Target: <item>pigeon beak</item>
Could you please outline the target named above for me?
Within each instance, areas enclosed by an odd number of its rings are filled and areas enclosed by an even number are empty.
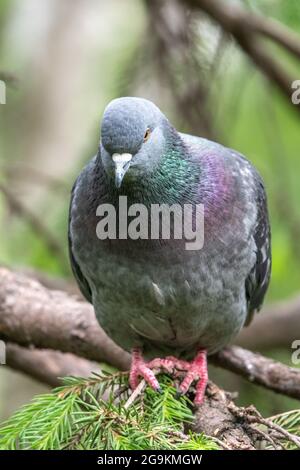
[[[126,153],[121,154],[117,153],[112,154],[112,159],[115,165],[115,184],[117,188],[120,188],[123,179],[126,173],[130,166],[130,163],[132,158],[132,154]]]

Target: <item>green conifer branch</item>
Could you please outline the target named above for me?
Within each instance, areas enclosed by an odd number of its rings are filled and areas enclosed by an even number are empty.
[[[128,373],[119,373],[111,374],[104,372],[87,379],[71,377],[64,379],[64,386],[54,389],[51,393],[39,396],[18,411],[0,427],[0,449],[99,449],[125,450],[166,449],[172,450],[179,449],[218,449],[218,445],[211,439],[203,435],[190,432],[185,434],[184,425],[192,423],[193,419],[190,402],[187,397],[176,398],[176,389],[172,387],[170,378],[166,376],[161,377],[162,394],[158,394],[148,387],[139,395],[131,406],[125,407],[129,397]]]
[[[132,395],[128,383],[128,373],[123,372],[109,373],[104,371],[89,378],[68,377],[64,379],[64,384],[50,393],[38,396],[30,403],[24,406],[0,426],[0,450],[12,449],[59,450],[67,449],[76,450],[145,450],[149,449],[166,450],[208,450],[224,448],[233,448],[230,443],[220,439],[191,431],[194,419],[192,404],[188,397],[177,397],[177,391],[172,385],[172,379],[166,375],[160,375],[159,379],[162,391],[161,395],[148,387],[141,386],[139,393]],[[254,410],[239,408],[232,404],[231,407],[240,421],[245,419],[246,426],[253,425],[252,432],[257,430],[257,434],[266,439],[267,447],[292,449],[297,448],[297,436],[300,436],[300,410],[285,413],[266,420]]]

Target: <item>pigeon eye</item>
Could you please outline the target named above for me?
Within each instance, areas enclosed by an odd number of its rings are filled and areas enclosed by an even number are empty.
[[[151,132],[150,128],[147,128],[147,129],[144,136],[144,142],[145,142],[149,139]]]

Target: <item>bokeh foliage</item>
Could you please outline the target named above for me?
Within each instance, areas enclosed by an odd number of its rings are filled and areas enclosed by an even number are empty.
[[[74,92],[73,100],[78,102],[79,123],[89,119],[89,124],[83,133],[79,125],[65,135],[65,140],[72,139],[82,132],[72,163],[64,171],[58,166],[55,176],[59,184],[42,183],[40,177],[28,178],[23,169],[31,164],[30,146],[24,144],[39,132],[39,124],[52,109],[44,107],[43,101],[30,107],[27,94],[32,93],[31,84],[37,80],[38,66],[32,73],[28,52],[15,44],[11,51],[9,43],[13,28],[13,22],[22,21],[21,1],[6,1],[0,3],[0,69],[11,71],[18,77],[17,85],[8,84],[8,104],[0,107],[0,182],[4,183],[36,213],[61,246],[66,256],[56,256],[45,241],[30,225],[25,214],[17,214],[8,206],[6,198],[0,194],[0,262],[13,267],[38,269],[55,276],[71,277],[66,254],[66,235],[69,191],[76,174],[84,163],[96,152],[99,136],[99,122],[105,104],[111,99],[122,94],[140,95],[155,100],[179,129],[190,130],[189,124],[174,105],[176,93],[167,89],[156,72],[150,37],[147,28],[147,10],[139,0],[115,3],[106,9],[104,18],[98,9],[95,14],[99,22],[99,32],[106,25],[105,42],[95,45],[91,40],[91,57],[86,63],[87,68],[85,78]],[[224,48],[208,87],[208,110],[213,133],[219,141],[242,152],[257,166],[265,181],[268,195],[272,227],[273,261],[272,280],[266,302],[288,298],[300,290],[300,191],[299,186],[300,164],[299,151],[300,145],[299,114],[273,84],[267,81],[230,39]],[[300,34],[300,3],[296,0],[247,0],[239,2],[246,7],[278,19]],[[212,55],[210,40],[219,34],[219,30],[209,22],[208,34],[204,27],[197,29],[195,49],[204,67],[194,71],[206,85]],[[275,412],[272,400],[266,398],[265,392],[258,392],[246,384],[241,387],[241,402],[252,402],[268,415]],[[269,49],[292,73],[295,80],[300,78],[300,66],[281,49],[270,44]],[[39,166],[34,169],[46,174],[52,163],[41,154]],[[274,400],[279,411],[293,407],[295,402],[280,399]],[[271,351],[289,364],[289,351]],[[48,141],[44,142],[45,150],[55,136],[49,128]],[[40,186],[39,195],[31,198],[31,190]],[[38,109],[40,120],[31,118]],[[66,154],[62,151],[60,158],[63,163]],[[69,79],[66,70],[63,79]],[[15,175],[19,167],[19,178]],[[199,112],[199,122],[203,119]]]

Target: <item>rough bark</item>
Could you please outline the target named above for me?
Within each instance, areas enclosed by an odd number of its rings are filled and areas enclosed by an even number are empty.
[[[104,361],[114,365],[123,370],[129,367],[130,355],[119,348],[109,339],[97,324],[92,307],[77,297],[60,291],[49,290],[38,282],[29,278],[23,274],[13,272],[5,268],[0,268],[0,337],[7,341],[7,364],[32,376],[52,386],[60,385],[59,376],[72,375],[88,376],[92,370],[97,370],[100,366],[89,360]],[[278,449],[288,440],[300,449],[300,440],[274,424],[271,420],[263,419],[254,407],[244,408],[237,407],[232,400],[232,396],[220,389],[216,385],[209,383],[203,405],[196,412],[194,430],[210,435],[223,449],[254,449],[267,442],[270,447]],[[295,398],[300,398],[300,371],[276,362],[238,347],[228,347],[211,358],[214,364],[240,374],[255,383]],[[33,346],[40,348],[49,348],[59,350],[36,350]],[[75,357],[74,353],[85,358]]]
[[[38,282],[23,275],[14,273],[4,268],[0,268],[0,335],[2,339],[16,343],[20,345],[58,350],[64,352],[70,352],[83,357],[100,362],[110,363],[123,370],[128,368],[130,356],[113,343],[105,334],[98,324],[95,317],[93,307],[84,301],[60,291],[48,290]]]
[[[10,367],[24,373],[41,382],[52,387],[58,386],[62,384],[62,378],[68,376],[72,376],[89,377],[93,371],[100,372],[100,368],[99,364],[92,362],[69,353],[62,353],[58,351],[48,350],[41,350],[33,348],[27,348],[9,342],[6,346],[6,364]]]
[[[0,337],[5,340],[25,346],[32,346],[69,352],[93,361],[110,363],[122,370],[128,370],[130,362],[130,355],[112,342],[99,326],[96,320],[92,306],[74,296],[60,291],[49,290],[36,281],[21,274],[15,273],[5,268],[0,268]],[[220,352],[211,359],[215,364],[238,373],[253,382],[280,393],[300,399],[300,370],[291,368],[279,363],[238,347],[230,347]]]
[[[212,362],[217,366],[222,367],[242,376],[252,382],[264,387],[294,398],[300,399],[300,373],[299,369],[289,367],[285,365],[261,355],[236,346],[225,348],[211,358]]]

